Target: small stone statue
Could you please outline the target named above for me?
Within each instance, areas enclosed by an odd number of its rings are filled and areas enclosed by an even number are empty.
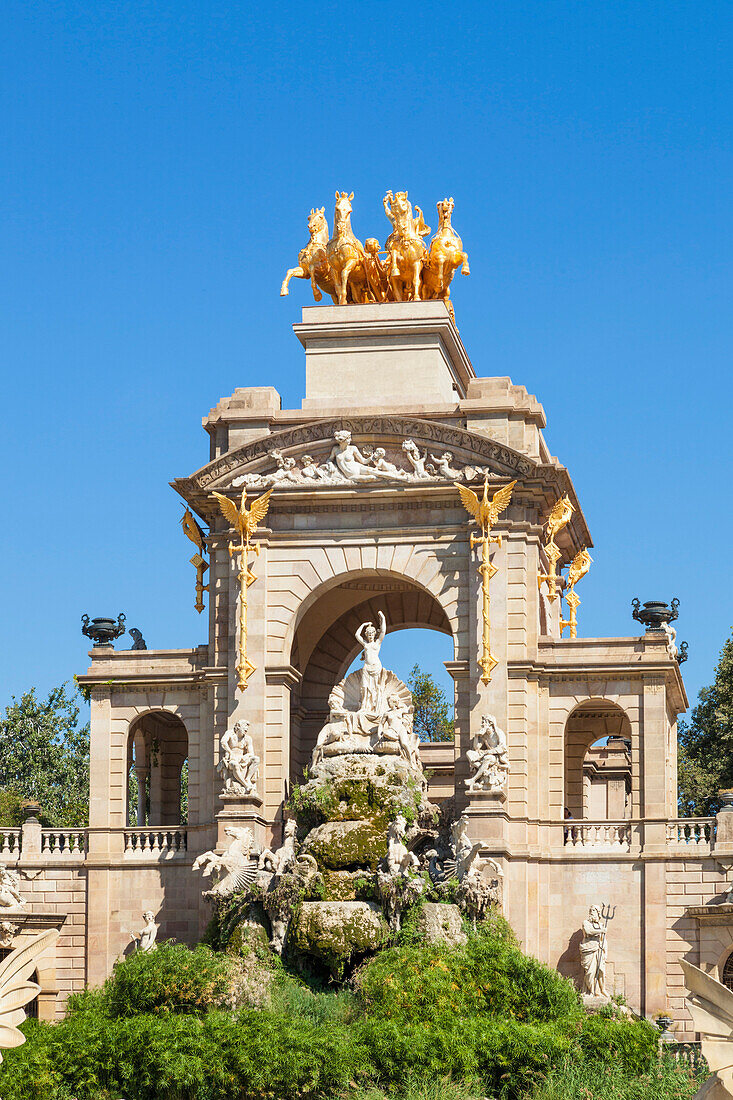
[[[412,871],[418,871],[419,863],[415,855],[409,851],[404,842],[407,826],[406,818],[400,813],[389,825],[387,834],[388,848],[386,859],[387,870],[390,875],[401,875],[406,876]]]
[[[407,827],[406,819],[401,813],[388,826],[387,837],[388,846],[387,855],[377,872],[377,885],[380,897],[391,928],[395,931],[400,930],[402,912],[409,906],[416,903],[423,894],[425,884],[419,872],[419,861],[404,843]]]
[[[466,788],[471,792],[478,790],[497,792],[505,790],[509,769],[508,750],[505,732],[499,728],[495,717],[490,714],[483,716],[480,730],[473,737],[473,748],[467,751],[467,759],[474,774],[466,780]]]
[[[677,633],[676,629],[669,624],[669,622],[662,622],[661,627],[667,638],[666,646],[668,654],[672,659],[676,659],[678,655],[678,648],[676,644],[676,637]]]
[[[343,706],[343,699],[333,690],[328,698],[329,714],[329,720],[319,733],[312,757],[311,768],[315,766],[323,757],[323,749],[328,745],[338,742],[347,731],[346,724],[346,712]]]
[[[129,934],[135,945],[135,949],[144,952],[149,952],[154,948],[158,931],[158,927],[154,921],[154,916],[153,912],[148,910],[143,913],[144,926],[139,935],[131,931]]]
[[[380,723],[378,744],[392,741],[399,745],[401,754],[414,768],[420,769],[419,741],[413,730],[411,707],[407,706],[397,694],[391,694],[387,700],[388,711],[382,717]]]
[[[11,921],[4,920],[0,922],[0,947],[6,948],[11,946],[13,939],[19,930],[19,926],[12,923]]]
[[[21,896],[20,889],[20,877],[18,873],[7,869],[6,864],[0,864],[0,909],[9,909],[24,908],[27,904],[25,899]]]
[[[583,939],[580,945],[580,958],[583,969],[583,994],[594,997],[606,997],[605,978],[607,949],[606,942],[606,928],[602,920],[600,908],[596,905],[590,907],[588,918],[582,923]]]
[[[295,819],[290,819],[284,824],[283,842],[279,849],[274,851],[268,848],[261,853],[258,864],[259,869],[269,871],[276,877],[280,877],[295,864],[297,853],[296,831],[297,825]]]
[[[147,646],[141,631],[137,628],[134,627],[129,629],[128,633],[130,634],[133,640],[132,650],[147,650]]]
[[[256,793],[256,785],[258,777],[260,758],[255,753],[252,739],[248,732],[250,723],[245,720],[236,721],[233,728],[227,729],[220,739],[221,756],[217,771],[224,779],[225,793],[249,796]]]
[[[472,842],[467,834],[468,824],[468,817],[463,813],[460,818],[454,822],[451,828],[451,847],[453,851],[455,863],[455,876],[460,883],[466,877],[476,873],[482,861],[478,854],[482,846],[481,842]]]

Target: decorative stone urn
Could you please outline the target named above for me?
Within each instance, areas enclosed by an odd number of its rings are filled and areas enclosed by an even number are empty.
[[[719,789],[718,794],[721,804],[718,813],[729,812],[733,812],[733,789]]]
[[[126,616],[121,612],[116,622],[113,618],[99,617],[91,620],[87,614],[82,615],[82,633],[91,639],[94,647],[111,647],[114,640],[122,635],[125,631]]]
[[[633,618],[643,624],[648,632],[662,632],[664,623],[670,623],[678,618],[679,599],[674,598],[669,607],[666,603],[659,601],[647,601],[642,605],[638,597],[632,601]]]

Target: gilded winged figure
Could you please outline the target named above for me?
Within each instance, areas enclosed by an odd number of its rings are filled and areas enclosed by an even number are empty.
[[[577,553],[569,567],[566,582],[568,588],[573,588],[588,572],[592,563],[592,559],[587,549],[583,549]]]
[[[510,503],[513,489],[516,484],[516,479],[497,491],[489,501],[488,496],[488,476],[484,482],[483,496],[480,500],[477,494],[466,486],[454,483],[460,494],[462,502],[466,510],[476,521],[483,531],[491,528]]]
[[[186,508],[180,520],[182,528],[187,537],[195,544],[201,554],[206,554],[205,534],[204,530],[198,523],[188,507]]]
[[[548,541],[554,541],[555,537],[567,524],[571,518],[575,509],[567,494],[556,502],[549,514],[546,525]]]
[[[246,508],[247,497],[246,490],[243,490],[239,507],[225,495],[213,491],[212,495],[217,499],[222,515],[239,534],[243,545],[248,545],[253,537],[258,526],[262,524],[268,512],[270,496],[273,490],[272,488],[254,500],[250,508]]]

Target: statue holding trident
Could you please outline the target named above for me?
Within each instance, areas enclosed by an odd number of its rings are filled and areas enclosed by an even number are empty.
[[[380,648],[386,634],[386,620],[383,612],[378,611],[379,633],[372,622],[363,622],[354,635],[363,648],[362,656],[364,663],[361,676],[361,694],[360,709],[372,715],[378,716],[386,712],[387,708],[383,690],[382,677],[383,668],[379,656]]]
[[[583,970],[583,995],[595,997],[607,997],[605,982],[607,950],[606,938],[608,922],[615,914],[616,907],[592,905],[590,909],[588,918],[582,923],[583,939],[580,945],[580,958]]]

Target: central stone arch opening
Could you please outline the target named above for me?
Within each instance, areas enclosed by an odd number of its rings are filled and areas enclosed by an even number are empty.
[[[289,778],[291,783],[299,782],[310,760],[318,734],[328,717],[328,697],[332,689],[345,675],[361,648],[355,637],[356,630],[366,621],[376,622],[379,610],[386,616],[388,632],[423,628],[446,634],[456,643],[448,616],[436,597],[411,579],[403,576],[387,576],[374,572],[349,577],[327,589],[308,606],[296,627],[291,650],[291,665],[300,673],[300,682],[291,693],[291,714]]]

